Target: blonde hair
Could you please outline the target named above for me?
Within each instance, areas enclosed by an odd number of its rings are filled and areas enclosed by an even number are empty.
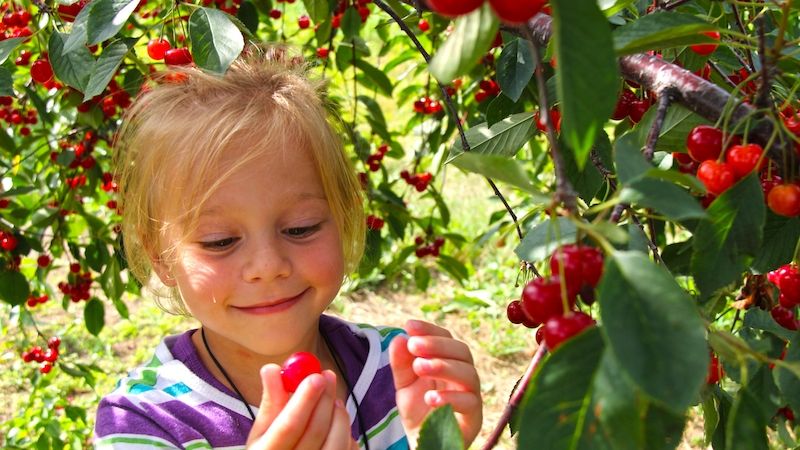
[[[345,267],[348,273],[356,268],[364,249],[365,223],[360,184],[332,123],[333,115],[325,99],[325,84],[308,78],[308,67],[299,56],[294,56],[284,47],[251,46],[237,59],[222,77],[189,68],[172,69],[161,76],[161,83],[142,93],[126,114],[115,142],[116,179],[121,193],[123,243],[130,272],[144,285],[149,284],[153,269],[153,258],[170,265],[174,260],[176,247],[192,230],[204,204],[217,188],[240,167],[269,151],[283,147],[274,143],[290,142],[298,147],[310,150],[341,238]],[[176,288],[166,290],[154,289],[159,306],[172,313],[189,315]],[[224,157],[231,150],[242,156],[231,164]],[[179,236],[169,243],[169,236]]]

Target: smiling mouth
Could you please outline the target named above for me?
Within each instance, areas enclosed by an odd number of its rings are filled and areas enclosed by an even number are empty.
[[[279,300],[274,302],[251,306],[244,307],[238,306],[234,306],[234,308],[245,313],[260,315],[278,313],[286,310],[290,308],[300,300],[306,292],[308,290],[304,290],[296,296]]]

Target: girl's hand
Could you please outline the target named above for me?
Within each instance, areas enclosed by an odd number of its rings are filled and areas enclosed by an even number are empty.
[[[400,336],[394,338],[390,346],[390,362],[395,382],[397,406],[411,445],[415,444],[422,424],[428,413],[437,407],[450,404],[453,408],[464,439],[465,448],[469,447],[480,430],[482,422],[482,400],[480,392],[480,382],[469,348],[462,342],[455,340],[448,330],[426,322],[409,319],[405,328],[410,337]]]
[[[263,450],[272,449],[323,450],[358,449],[350,434],[350,418],[341,402],[336,399],[336,375],[328,369],[321,374],[313,374],[304,379],[293,396],[284,390],[278,365],[269,364],[262,367],[260,372],[263,390],[259,411],[247,440],[247,448],[251,450]]]

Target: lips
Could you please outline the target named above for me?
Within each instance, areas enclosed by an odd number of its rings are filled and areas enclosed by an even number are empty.
[[[234,308],[242,312],[250,314],[261,315],[273,314],[287,310],[296,304],[303,296],[307,290],[304,290],[296,296],[262,303],[255,305],[243,307],[244,306],[234,306]]]

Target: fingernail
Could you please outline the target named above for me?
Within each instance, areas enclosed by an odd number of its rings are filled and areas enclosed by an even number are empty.
[[[440,395],[437,391],[428,391],[424,394],[425,402],[432,406],[438,406],[442,403],[442,399]]]
[[[313,376],[309,376],[309,380],[308,381],[311,385],[312,387],[317,388],[323,387],[325,382],[324,378],[315,376],[311,375]]]

